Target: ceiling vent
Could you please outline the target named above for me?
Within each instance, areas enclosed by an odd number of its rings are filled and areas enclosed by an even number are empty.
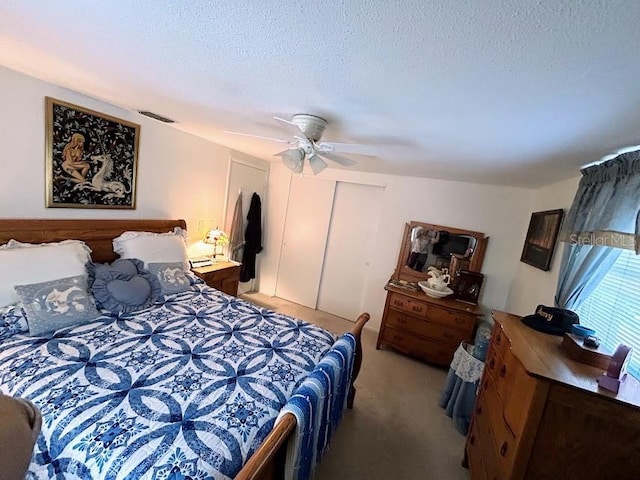
[[[145,110],[141,111],[138,111],[138,113],[159,121],[165,123],[175,123],[175,121],[166,117],[160,115],[149,111],[143,111]]]

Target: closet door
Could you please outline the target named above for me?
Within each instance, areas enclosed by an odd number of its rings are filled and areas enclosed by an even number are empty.
[[[233,159],[231,160],[227,195],[227,203],[225,215],[225,231],[229,236],[236,202],[236,201],[241,190],[243,199],[243,226],[242,237],[243,239],[247,224],[247,216],[252,196],[254,192],[259,195],[263,204],[262,212],[264,217],[264,203],[267,180],[267,173],[266,169],[251,165]],[[238,289],[238,294],[254,291],[259,275],[260,254],[258,254],[256,261],[256,278],[246,282],[240,283]]]
[[[354,321],[364,311],[363,304],[365,289],[369,275],[369,267],[378,230],[380,211],[384,191],[384,187],[341,182],[338,182],[335,196],[319,293],[317,309]]]
[[[315,178],[308,176],[302,177],[294,175],[291,179],[279,269],[276,288],[276,296],[312,308],[316,307],[325,251],[327,236],[332,209],[336,181]]]

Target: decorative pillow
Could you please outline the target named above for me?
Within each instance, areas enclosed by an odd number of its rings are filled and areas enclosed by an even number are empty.
[[[87,264],[91,286],[92,293],[99,307],[114,313],[128,313],[148,308],[162,296],[162,288],[157,278],[151,273],[145,270],[142,261],[137,259],[119,259],[110,264],[95,264],[91,262]]]
[[[49,244],[26,244],[12,240],[0,249],[0,308],[19,302],[18,293],[13,289],[17,285],[27,285],[79,275],[86,276],[85,265],[90,259],[91,249],[82,241],[67,241]]]
[[[22,304],[18,304],[0,308],[0,340],[7,338],[19,333],[24,333],[28,332],[28,324],[24,313]]]
[[[16,285],[15,289],[24,305],[30,336],[37,336],[76,324],[92,321],[101,315],[96,309],[87,290],[86,276],[80,275],[29,285]]]
[[[189,289],[191,285],[191,282],[184,270],[182,265],[179,261],[172,263],[152,263],[148,264],[148,268],[151,273],[154,274],[159,281],[162,289],[162,293],[166,295],[180,293]]]
[[[134,258],[142,260],[146,267],[151,263],[171,263],[180,262],[184,271],[188,271],[190,267],[189,265],[184,230],[178,227],[172,232],[159,234],[150,232],[125,232],[113,240],[113,250],[122,258]]]

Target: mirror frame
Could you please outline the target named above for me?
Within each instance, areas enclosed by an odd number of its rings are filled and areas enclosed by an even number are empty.
[[[418,226],[426,229],[435,230],[445,230],[453,234],[470,236],[476,238],[476,249],[470,258],[469,271],[480,273],[489,237],[486,237],[484,233],[440,225],[426,223],[424,222],[412,221],[405,224],[404,233],[396,268],[393,278],[415,282],[429,278],[426,272],[419,272],[406,266],[406,262],[411,249],[411,231]]]

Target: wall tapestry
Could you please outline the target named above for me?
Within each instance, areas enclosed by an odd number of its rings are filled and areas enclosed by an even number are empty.
[[[46,207],[100,208],[135,209],[136,172],[140,125],[122,120],[74,105],[46,97]]]
[[[532,213],[528,230],[521,257],[521,261],[528,264],[545,271],[549,270],[559,230],[563,216],[563,209],[546,211]]]

